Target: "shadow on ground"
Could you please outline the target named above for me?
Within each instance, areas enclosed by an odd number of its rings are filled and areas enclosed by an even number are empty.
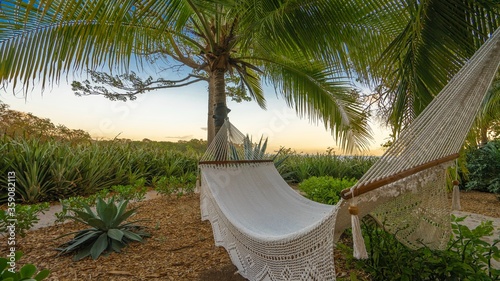
[[[244,278],[240,275],[236,273],[237,269],[234,265],[227,265],[219,269],[209,270],[201,273],[199,281],[245,281],[248,280]]]

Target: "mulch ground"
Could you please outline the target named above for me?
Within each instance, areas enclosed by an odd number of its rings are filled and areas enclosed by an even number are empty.
[[[244,280],[237,272],[223,248],[214,246],[211,227],[208,221],[200,221],[199,197],[196,193],[179,197],[162,197],[134,204],[140,208],[134,219],[144,219],[148,221],[140,222],[152,236],[141,243],[134,243],[124,249],[121,254],[114,253],[108,256],[101,256],[97,261],[89,258],[76,262],[72,261],[72,256],[57,256],[58,252],[54,249],[70,238],[56,239],[58,236],[82,229],[82,225],[74,223],[61,224],[29,232],[25,238],[17,238],[17,249],[25,253],[18,266],[25,262],[33,263],[39,268],[47,268],[52,270],[48,280],[169,280],[237,281]],[[495,195],[491,194],[475,192],[463,192],[461,202],[463,211],[472,212],[500,218],[500,202]],[[340,252],[336,252],[336,260],[337,274],[344,276],[349,276],[349,269]],[[7,247],[0,247],[0,256],[6,256]]]

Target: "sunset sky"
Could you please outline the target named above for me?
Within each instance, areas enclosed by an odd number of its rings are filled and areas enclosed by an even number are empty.
[[[32,113],[39,117],[48,118],[55,124],[62,124],[72,129],[82,129],[89,132],[93,138],[113,138],[117,136],[136,140],[149,139],[159,141],[172,141],[196,139],[206,139],[207,101],[206,84],[202,83],[180,88],[151,92],[140,96],[134,101],[111,101],[101,96],[78,97],[74,95],[68,82],[64,81],[42,92],[36,87],[28,93],[27,99],[24,98],[22,92],[0,91],[0,100],[9,105],[11,109]],[[228,106],[231,110],[229,117],[232,123],[242,132],[250,134],[256,140],[262,135],[269,137],[269,145],[271,149],[277,149],[282,146],[306,153],[324,152],[330,147],[335,147],[335,141],[322,124],[313,124],[305,119],[300,119],[296,116],[295,111],[287,106],[284,100],[278,99],[272,88],[264,88],[267,101],[267,110],[263,110],[254,102],[237,103],[228,101]],[[387,139],[388,131],[373,123],[374,139],[372,143],[372,150],[369,154],[381,155],[380,146]]]

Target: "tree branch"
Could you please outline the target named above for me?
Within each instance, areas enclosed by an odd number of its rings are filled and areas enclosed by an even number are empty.
[[[152,77],[148,77],[145,81],[137,76],[134,72],[117,76],[112,76],[106,73],[102,73],[93,71],[89,71],[92,78],[92,82],[86,80],[82,82],[76,81],[72,81],[72,89],[77,96],[101,95],[111,100],[119,100],[124,101],[131,100],[135,100],[137,95],[156,90],[181,87],[193,84],[202,81],[208,81],[206,77],[194,74],[190,74],[183,78],[178,80],[174,80],[158,79],[154,81]],[[91,84],[101,84],[93,87]],[[112,90],[108,88],[114,88],[118,90]],[[120,90],[125,92],[116,91]]]

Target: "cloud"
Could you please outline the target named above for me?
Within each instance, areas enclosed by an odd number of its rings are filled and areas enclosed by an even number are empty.
[[[193,135],[187,135],[185,136],[167,136],[164,138],[171,139],[192,139],[193,137]]]

